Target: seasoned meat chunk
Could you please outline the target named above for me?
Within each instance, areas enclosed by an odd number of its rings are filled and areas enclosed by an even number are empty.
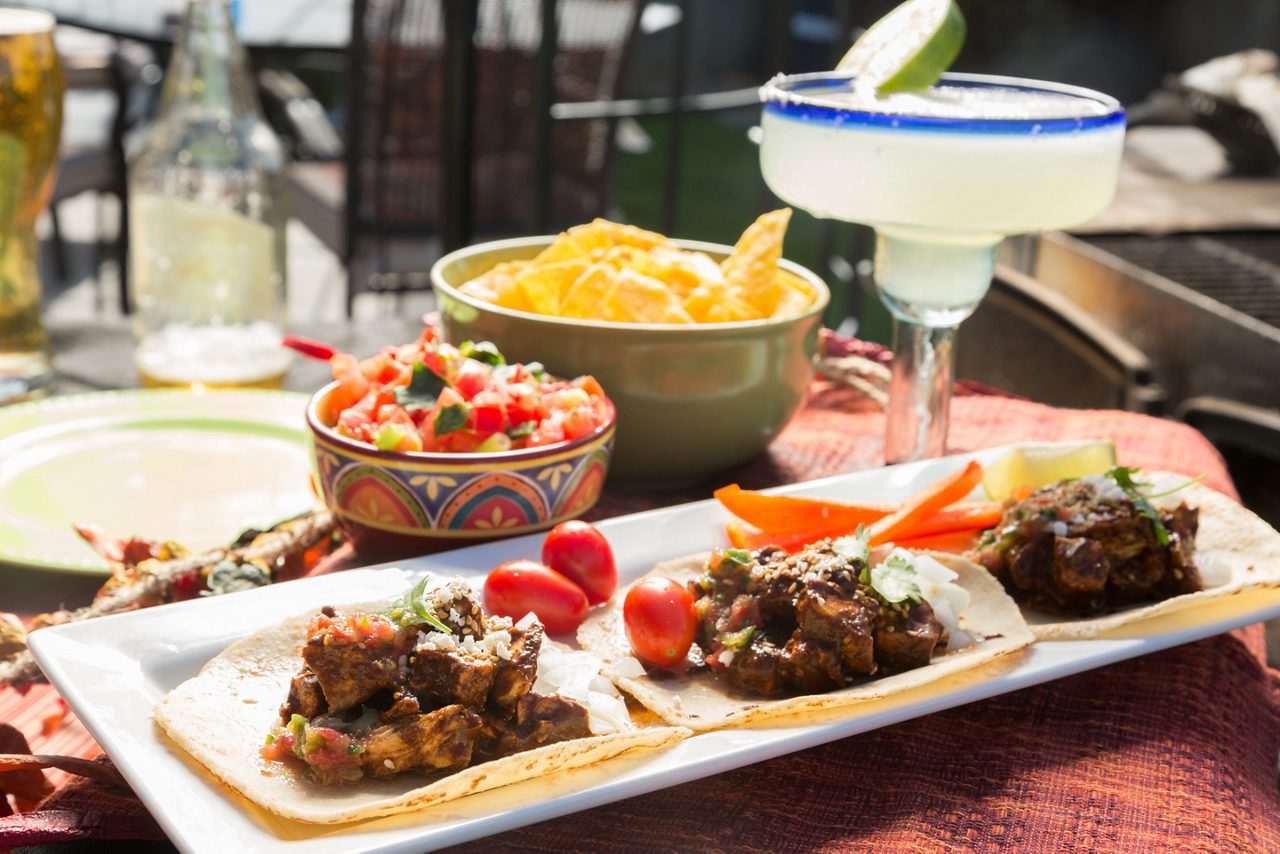
[[[520,732],[523,749],[590,735],[587,709],[570,699],[557,696],[544,695],[530,692],[521,697],[517,705],[516,721]]]
[[[1071,614],[1096,613],[1104,610],[1201,590],[1204,584],[1192,558],[1199,512],[1183,504],[1172,510],[1156,510],[1168,537],[1163,544],[1149,507],[1142,507],[1115,482],[1097,474],[1043,488],[1029,497],[1006,507],[998,527],[989,532],[976,556],[1017,598],[1038,608]]]
[[[420,645],[412,652],[408,684],[424,707],[430,708],[458,703],[470,707],[480,707],[484,705],[494,683],[497,666],[494,658],[486,655],[471,655],[459,650],[432,649]]]
[[[497,660],[489,700],[492,705],[501,709],[512,709],[519,699],[529,692],[536,678],[537,660],[543,637],[543,627],[537,622],[526,629],[511,628],[510,658]]]
[[[729,681],[735,686],[757,694],[770,695],[781,693],[785,687],[781,672],[781,651],[777,646],[756,638],[746,648],[736,651],[727,669]]]
[[[298,714],[309,719],[321,714],[326,710],[325,697],[315,676],[308,668],[304,667],[291,681],[287,700],[280,710],[281,720],[287,723],[293,714]]]
[[[852,671],[869,674],[875,670],[873,650],[875,624],[880,608],[874,600],[856,591],[851,594],[832,582],[819,579],[807,579],[797,599],[796,612],[800,632],[806,640],[823,642],[838,651],[843,664]]]
[[[481,726],[480,716],[460,705],[451,705],[429,713],[376,727],[370,731],[363,743],[363,751],[360,756],[362,767],[369,776],[388,776],[412,768],[452,770],[464,767],[470,762],[476,734]]]
[[[1054,597],[1065,606],[1083,609],[1095,607],[1105,593],[1108,574],[1108,563],[1104,549],[1099,542],[1081,537],[1053,537],[1053,565],[1050,583]]]
[[[398,678],[398,666],[395,647],[390,644],[369,645],[343,641],[333,635],[324,632],[311,636],[303,646],[302,657],[317,679],[330,712],[336,712],[355,706],[380,691],[395,688]]]
[[[448,626],[455,637],[462,638],[469,636],[481,639],[487,632],[481,604],[467,586],[456,579],[441,587],[426,592],[425,605],[432,615]],[[430,629],[424,625],[420,628]]]
[[[798,629],[782,650],[779,664],[782,677],[786,682],[805,692],[823,692],[846,685],[848,680],[841,666],[841,657],[834,643],[805,638],[802,631]],[[868,644],[872,641],[868,635]]]
[[[934,616],[931,606],[923,600],[910,608],[903,623],[898,626],[885,619],[875,633],[875,657],[878,665],[896,671],[908,670],[928,664],[941,635],[941,625]]]

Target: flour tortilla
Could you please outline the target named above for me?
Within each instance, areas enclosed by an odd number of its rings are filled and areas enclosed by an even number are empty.
[[[974,668],[1027,647],[1034,640],[1016,604],[993,577],[978,565],[952,555],[930,553],[960,576],[955,581],[969,592],[973,600],[959,619],[961,626],[975,636],[976,644],[955,652],[936,654],[930,665],[893,675],[869,678],[866,682],[826,693],[771,700],[737,691],[722,677],[706,671],[655,679],[648,675],[636,675],[638,666],[625,634],[620,604],[591,615],[578,631],[578,642],[606,663],[603,671],[614,683],[669,723],[699,731],[744,724],[791,714],[844,708],[909,690],[955,673]],[[683,583],[702,575],[708,554],[704,553],[659,564],[647,575],[669,577]],[[624,602],[626,590],[615,595],[614,603]]]
[[[553,744],[479,764],[434,780],[412,772],[385,779],[365,779],[354,785],[325,787],[308,783],[302,770],[291,763],[267,762],[258,754],[268,732],[279,721],[278,708],[287,696],[290,681],[301,665],[299,653],[312,613],[307,613],[239,641],[209,662],[196,676],[175,688],[153,709],[154,718],[160,729],[222,782],[261,807],[286,818],[311,824],[333,824],[403,813],[505,785],[599,762],[635,749],[660,749],[688,735],[689,731],[671,727],[653,727]]]
[[[1245,590],[1280,586],[1280,535],[1265,522],[1230,498],[1201,485],[1192,485],[1155,501],[1158,506],[1170,507],[1182,502],[1199,509],[1199,526],[1193,556],[1205,579],[1206,589],[1099,616],[1066,620],[1061,616],[1024,608],[1024,616],[1038,640],[1064,640],[1093,638],[1119,627],[1235,594]],[[1155,491],[1163,491],[1186,481],[1185,476],[1155,472],[1149,475]]]

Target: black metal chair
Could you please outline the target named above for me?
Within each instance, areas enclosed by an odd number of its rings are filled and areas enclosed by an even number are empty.
[[[1029,276],[999,265],[990,291],[973,316],[963,322],[957,354],[957,376],[978,381],[1052,405],[1079,408],[1115,408],[1160,415],[1168,395],[1156,381],[1152,363],[1144,353],[1058,293]]]
[[[145,118],[161,76],[152,52],[143,45],[77,29],[60,26],[56,38],[67,82],[65,113],[75,110],[88,110],[102,103],[100,122],[81,122],[75,133],[64,132],[59,158],[59,167],[49,206],[55,271],[60,280],[67,279],[68,267],[58,208],[61,202],[88,192],[117,198],[119,217],[111,253],[117,259],[120,282],[119,302],[121,313],[128,313],[128,208],[125,148],[125,133]],[[100,220],[95,256],[95,275],[105,256]],[[101,277],[97,276],[98,296],[101,301]]]
[[[295,215],[341,258],[348,271],[347,309],[350,316],[356,294],[367,291],[396,292],[429,288],[426,272],[437,253],[466,243],[474,233],[490,236],[525,232],[543,207],[551,225],[570,225],[603,211],[611,150],[604,121],[573,122],[556,128],[547,139],[537,103],[611,99],[625,48],[636,21],[638,5],[634,0],[581,0],[571,4],[573,15],[546,31],[559,37],[543,39],[539,0],[444,0],[355,0],[353,18],[344,157],[339,161],[297,163],[292,170]],[[539,156],[555,150],[545,197],[535,189]],[[554,68],[548,85],[545,42],[554,44]]]

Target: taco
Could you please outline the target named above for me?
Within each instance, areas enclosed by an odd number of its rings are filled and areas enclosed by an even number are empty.
[[[630,750],[662,747],[689,734],[680,728],[636,725],[615,688],[598,674],[599,661],[547,639],[532,614],[518,622],[487,616],[465,582],[428,577],[397,602],[301,615],[241,640],[210,661],[198,675],[174,689],[154,709],[154,720],[169,737],[224,783],[264,809],[296,821],[327,825],[401,813],[504,785],[602,761]]]
[[[985,570],[957,557],[895,550],[874,565],[863,538],[849,537],[814,544],[793,555],[770,546],[756,551],[722,550],[659,564],[649,574],[684,582],[693,595],[698,624],[696,641],[687,659],[673,669],[646,665],[633,656],[621,607],[612,607],[592,616],[579,628],[578,642],[605,662],[604,671],[618,686],[670,723],[703,730],[797,713],[845,707],[904,691],[1018,651],[1033,641],[1015,602]]]
[[[1225,496],[1172,474],[1154,473],[1143,476],[1129,469],[1114,469],[1106,475],[1092,475],[1047,486],[1005,508],[1000,524],[984,534],[974,558],[991,572],[1022,605],[1028,622],[1039,639],[1077,639],[1094,637],[1117,627],[1254,588],[1280,586],[1280,535],[1258,517]]]

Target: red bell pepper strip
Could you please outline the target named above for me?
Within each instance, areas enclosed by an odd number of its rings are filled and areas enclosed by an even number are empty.
[[[874,546],[891,541],[899,541],[916,535],[923,523],[943,509],[964,498],[982,480],[983,468],[975,461],[971,461],[962,470],[943,478],[909,499],[894,513],[874,523],[870,528],[870,544]]]
[[[787,531],[750,531],[739,523],[731,522],[726,525],[727,536],[734,547],[752,550],[768,545],[780,547],[790,552],[823,539],[841,537],[855,532],[858,525],[839,527],[824,527]],[[947,508],[924,520],[912,533],[912,538],[939,536],[959,532],[976,532],[996,525],[1001,518],[1002,510],[1000,503],[963,504]]]
[[[316,340],[294,335],[285,335],[282,342],[285,346],[313,359],[328,361],[332,359],[338,352],[334,347]]]
[[[806,530],[832,530],[851,531],[861,524],[869,525],[891,513],[893,509],[891,505],[855,504],[797,496],[773,495],[742,489],[736,484],[731,484],[715,491],[714,495],[732,514],[762,531],[788,532]]]
[[[976,547],[980,534],[980,529],[958,530],[943,533],[917,537],[895,543],[895,546],[914,551],[937,551],[955,554],[962,554]]]

